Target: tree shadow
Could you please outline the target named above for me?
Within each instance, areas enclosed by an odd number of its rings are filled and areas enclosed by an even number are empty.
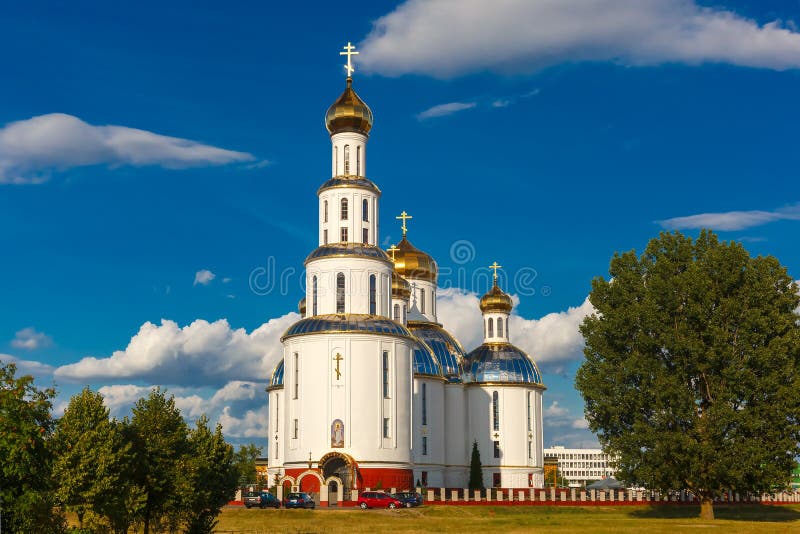
[[[791,522],[800,520],[800,510],[786,505],[764,505],[759,503],[737,504],[718,504],[714,505],[715,519],[748,521],[757,522]],[[641,509],[637,509],[631,512],[631,516],[641,518],[666,519],[691,519],[700,517],[700,505],[655,505]]]

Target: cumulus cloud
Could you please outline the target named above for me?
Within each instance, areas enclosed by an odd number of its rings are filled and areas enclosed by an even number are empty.
[[[52,113],[10,123],[0,130],[0,183],[21,184],[40,183],[46,180],[52,172],[77,167],[96,165],[121,166],[158,166],[173,169],[254,161],[252,154],[224,149],[186,139],[161,135],[149,131],[114,125],[97,126],[89,124],[76,117],[61,113]]]
[[[16,348],[27,350],[35,350],[44,347],[49,346],[52,342],[51,338],[45,334],[37,331],[32,327],[28,327],[16,332],[14,339],[11,341],[11,345]]]
[[[24,360],[14,356],[6,354],[0,354],[0,361],[4,364],[14,363],[17,367],[17,376],[24,375],[31,375],[37,378],[44,378],[52,376],[54,369],[52,366],[36,361],[28,360]]]
[[[588,429],[589,427],[588,421],[584,418],[580,418],[574,420],[570,426],[574,429]]]
[[[546,418],[561,418],[569,414],[568,409],[560,406],[558,401],[554,400],[548,407],[544,409],[543,413]]]
[[[432,118],[446,116],[465,110],[473,108],[476,106],[476,102],[452,102],[443,104],[436,105],[417,114],[416,117],[420,121]]]
[[[196,272],[193,285],[208,285],[216,276],[212,271],[205,269]]]
[[[678,217],[657,221],[663,228],[671,230],[693,229],[708,228],[720,231],[735,231],[762,225],[779,220],[800,220],[800,203],[791,206],[770,211],[754,210],[704,213]]]
[[[800,34],[793,30],[793,25],[775,21],[762,25],[726,9],[704,7],[691,0],[526,0],[408,0],[374,22],[372,30],[361,44],[360,64],[365,70],[392,76],[414,73],[446,78],[473,72],[529,73],[564,62],[609,61],[632,66],[683,63],[693,65],[711,62],[780,70],[800,67]]]
[[[271,320],[249,333],[242,329],[233,329],[225,319],[214,321],[196,320],[183,328],[171,320],[162,320],[159,325],[148,322],[142,325],[124,350],[120,350],[105,358],[86,357],[75,363],[59,367],[54,373],[57,378],[70,381],[147,381],[151,383],[181,386],[219,386],[234,380],[267,379],[272,370],[282,356],[281,334],[300,317],[294,312]]]

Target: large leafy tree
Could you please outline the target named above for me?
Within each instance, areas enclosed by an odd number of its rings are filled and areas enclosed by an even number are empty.
[[[135,479],[142,493],[143,501],[141,516],[144,534],[149,534],[152,527],[162,530],[174,529],[179,510],[176,500],[177,482],[181,474],[183,458],[188,451],[188,429],[172,396],[167,397],[166,393],[159,388],[154,388],[146,398],[139,399],[133,409],[133,413],[130,423],[130,435],[135,456]]]
[[[261,455],[262,449],[251,443],[247,445],[241,445],[235,455],[234,463],[239,474],[238,481],[241,486],[250,483],[257,482],[256,459]]]
[[[721,242],[711,231],[703,231],[696,240],[677,233],[664,233],[650,242],[641,257],[633,251],[613,256],[610,267],[611,281],[594,279],[590,299],[596,310],[580,327],[586,343],[585,361],[577,373],[576,385],[584,398],[587,421],[607,451],[618,456],[619,476],[630,482],[665,489],[687,488],[701,499],[701,517],[713,518],[713,498],[728,490],[761,492],[787,485],[800,440],[800,331],[794,311],[798,306],[797,287],[775,257],[753,257],[737,242]]]
[[[56,391],[51,388],[37,389],[31,376],[17,377],[15,363],[4,364],[0,361],[0,513],[2,517],[0,527],[3,532],[60,532],[64,527],[63,515],[53,507],[51,470],[52,454],[47,442],[52,432],[54,423],[51,417],[52,401]]]

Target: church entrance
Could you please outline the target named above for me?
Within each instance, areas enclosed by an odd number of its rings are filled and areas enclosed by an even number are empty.
[[[343,500],[350,500],[350,492],[353,487],[353,470],[352,459],[348,456],[344,454],[335,452],[326,454],[321,460],[320,465],[324,479],[333,476],[337,477],[343,482]],[[329,485],[329,500],[331,495],[336,495],[331,490]],[[335,481],[330,485],[336,485]]]
[[[338,506],[338,484],[335,480],[328,483],[328,498],[329,506]]]

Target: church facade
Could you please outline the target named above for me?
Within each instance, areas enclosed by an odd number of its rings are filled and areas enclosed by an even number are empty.
[[[372,111],[352,88],[350,55],[356,54],[348,43],[348,75],[344,92],[327,111],[326,124],[331,140],[331,176],[318,188],[318,247],[305,258],[306,294],[299,304],[301,318],[282,335],[283,357],[272,373],[269,385],[269,480],[334,499],[366,488],[467,487],[473,442],[477,443],[483,467],[483,483],[488,487],[520,488],[543,487],[542,394],[545,388],[534,360],[510,342],[509,321],[513,299],[498,287],[495,262],[494,284],[479,302],[484,321],[484,343],[468,353],[437,321],[437,264],[431,256],[413,246],[407,237],[406,213],[401,214],[403,239],[387,251],[379,247],[380,189],[366,174],[367,141],[373,122]]]

